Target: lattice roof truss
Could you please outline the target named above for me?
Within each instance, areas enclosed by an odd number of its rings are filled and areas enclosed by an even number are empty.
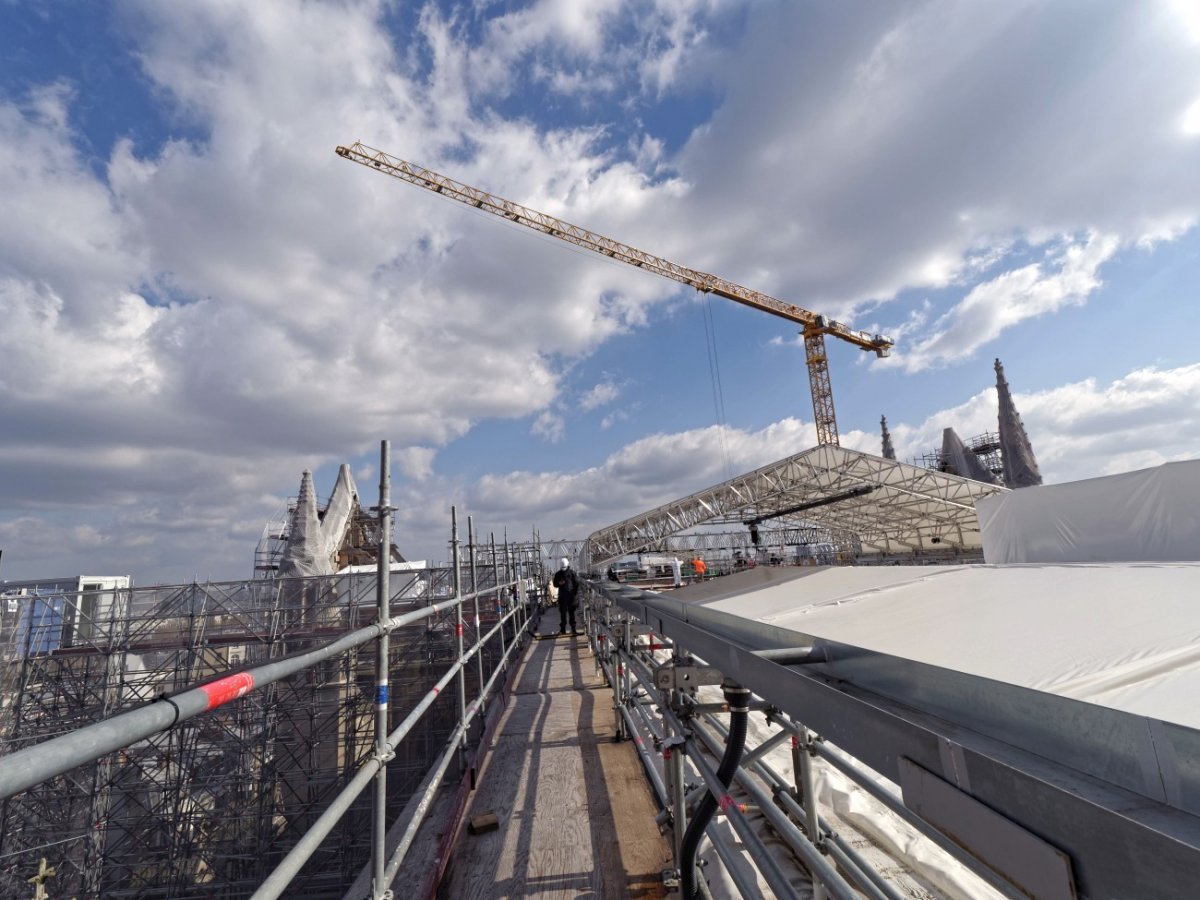
[[[853,537],[866,553],[903,554],[924,550],[979,550],[981,544],[975,501],[1007,489],[849,449],[824,445],[803,452],[595,532],[588,537],[583,556],[593,568],[621,556],[655,546],[666,537],[705,524],[762,520],[776,527],[802,523],[823,528],[840,537]]]

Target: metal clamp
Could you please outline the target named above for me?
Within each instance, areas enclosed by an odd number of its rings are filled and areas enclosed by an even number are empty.
[[[708,666],[667,664],[658,668],[655,673],[655,686],[661,690],[684,689],[708,685],[720,685],[724,679],[723,673],[714,667]]]

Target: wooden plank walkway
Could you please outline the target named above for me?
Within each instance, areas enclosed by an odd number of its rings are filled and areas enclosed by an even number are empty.
[[[596,672],[594,660],[584,636],[555,637],[559,618],[553,609],[540,622],[544,639],[534,642],[521,665],[508,708],[504,712],[490,753],[482,769],[437,896],[444,898],[654,898],[666,897],[660,874],[671,864],[671,850],[654,823],[656,807],[632,744],[612,742],[615,730],[611,691]],[[500,829],[472,836],[465,826],[470,819],[489,811],[499,817]]]

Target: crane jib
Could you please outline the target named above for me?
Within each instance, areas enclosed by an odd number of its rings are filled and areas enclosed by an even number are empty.
[[[819,314],[718,277],[682,266],[612,239],[454,180],[441,174],[356,142],[349,146],[338,146],[335,151],[340,156],[441,195],[599,254],[663,276],[692,287],[800,324],[803,328],[819,443],[839,444],[823,339],[827,334],[883,357],[888,355],[894,341],[884,336],[856,330]]]

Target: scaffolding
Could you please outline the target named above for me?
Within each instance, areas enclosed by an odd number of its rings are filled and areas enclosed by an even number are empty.
[[[0,896],[24,896],[43,856],[56,868],[49,886],[54,896],[85,898],[244,898],[254,892],[374,749],[375,647],[369,643],[48,781],[0,802]],[[0,744],[5,755],[215,678],[301,653],[377,619],[376,575],[357,574],[20,596],[0,610]],[[445,674],[459,655],[454,613],[441,611],[390,634],[392,711],[401,716]],[[371,855],[370,797],[360,797],[291,886],[300,896],[339,899]],[[440,698],[387,765],[388,807],[403,807],[460,719],[454,696]],[[492,592],[465,627],[471,643],[492,629],[512,591],[493,589],[512,575],[515,552],[472,547],[471,589]],[[392,573],[389,583],[391,613],[426,607],[455,593],[453,568]],[[468,695],[476,695],[503,652],[503,628],[465,673]]]
[[[1004,483],[1004,468],[999,434],[994,432],[985,432],[963,440],[966,448],[974,453],[980,464]],[[926,453],[913,460],[914,465],[940,472],[948,472],[950,468],[940,448]]]

